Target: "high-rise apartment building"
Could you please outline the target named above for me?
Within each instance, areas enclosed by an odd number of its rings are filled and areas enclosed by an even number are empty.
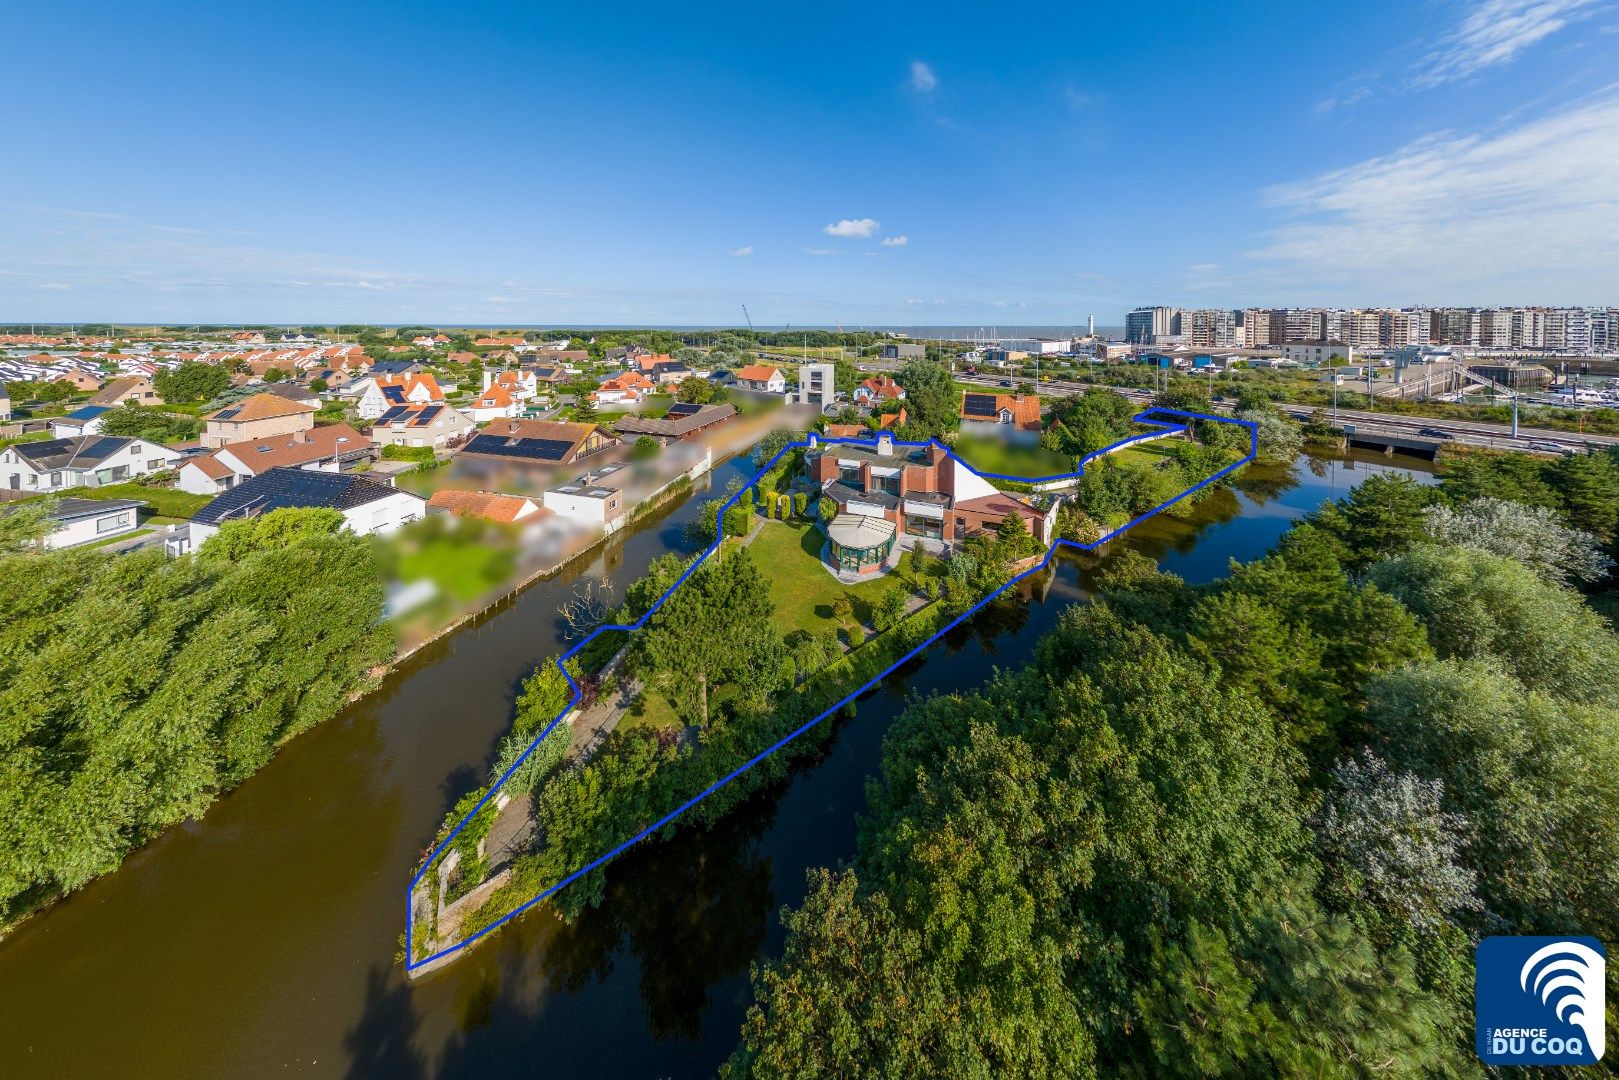
[[[1127,313],[1125,320],[1126,342],[1133,344],[1154,344],[1179,332],[1177,325],[1179,309],[1159,306],[1138,308]]]
[[[1441,345],[1477,345],[1479,338],[1479,315],[1475,310],[1466,308],[1440,308],[1433,311],[1431,321],[1432,325],[1431,336],[1434,342]]]
[[[1222,309],[1181,310],[1179,314],[1179,334],[1183,342],[1194,347],[1205,348],[1232,347],[1235,343],[1235,318],[1232,310]]]
[[[1384,312],[1376,310],[1354,310],[1342,314],[1340,318],[1340,336],[1335,339],[1360,349],[1374,348],[1387,343],[1384,333]],[[1392,319],[1389,328],[1392,332]]]
[[[1263,347],[1280,344],[1285,334],[1285,313],[1269,309],[1245,309],[1239,314],[1244,346],[1249,347]]]

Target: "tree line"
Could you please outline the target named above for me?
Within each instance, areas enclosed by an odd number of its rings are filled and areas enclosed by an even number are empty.
[[[10,918],[117,867],[126,853],[174,822],[201,814],[213,798],[261,768],[283,741],[333,716],[392,653],[392,637],[382,621],[383,585],[369,541],[341,530],[342,515],[331,510],[286,510],[227,525],[196,554],[170,559],[159,549],[114,557],[94,550],[44,551],[35,542],[50,526],[47,503],[4,514],[0,558],[0,819],[6,822],[6,843],[0,846],[0,917]]]

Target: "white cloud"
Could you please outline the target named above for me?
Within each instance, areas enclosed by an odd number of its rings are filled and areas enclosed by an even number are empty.
[[[938,78],[929,64],[921,61],[913,61],[910,66],[911,84],[914,90],[920,93],[930,93],[938,87]]]
[[[882,238],[879,242],[882,246],[895,247],[905,246],[908,242],[908,236],[904,235],[899,235]]]
[[[1416,79],[1418,85],[1431,86],[1467,77],[1486,67],[1510,61],[1525,49],[1559,30],[1594,4],[1596,0],[1480,0],[1458,27],[1442,39],[1439,47],[1427,56],[1428,70]]]
[[[843,219],[823,227],[823,232],[830,236],[852,238],[870,238],[875,230],[879,227],[879,222],[869,217],[858,219]]]
[[[728,249],[726,253],[731,256],[736,257],[745,257],[753,254],[754,249],[750,244],[733,249]]]
[[[1417,296],[1455,301],[1470,293],[1476,302],[1580,302],[1619,294],[1619,96],[1611,96],[1483,135],[1444,133],[1421,139],[1391,154],[1265,191],[1269,203],[1296,219],[1273,232],[1268,245],[1252,255],[1283,264],[1294,280],[1345,281],[1367,300]]]

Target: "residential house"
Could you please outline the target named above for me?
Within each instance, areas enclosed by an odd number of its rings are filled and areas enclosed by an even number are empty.
[[[1004,494],[936,442],[919,446],[899,443],[887,432],[879,432],[868,442],[823,442],[813,435],[805,455],[808,480],[837,504],[839,517],[868,518],[884,524],[864,524],[859,531],[874,540],[865,550],[879,549],[884,543],[891,551],[896,533],[951,545],[979,530],[994,530],[1009,512],[1033,523],[1030,529],[1043,544],[1051,543],[1058,505]],[[847,568],[860,570],[875,569],[882,559],[871,561],[856,557]]]
[[[530,498],[493,492],[468,491],[452,489],[440,489],[427,500],[428,513],[449,513],[462,517],[472,517],[503,523],[531,523],[549,515],[549,511]]]
[[[563,367],[554,365],[538,365],[529,369],[534,377],[537,391],[544,386],[555,387],[568,380],[568,374]]]
[[[623,417],[614,425],[617,433],[626,440],[648,435],[665,445],[671,442],[695,438],[703,431],[729,419],[737,413],[735,407],[727,403],[702,405],[687,403],[676,403],[670,407],[664,419],[654,419],[632,415]]]
[[[497,373],[486,369],[483,374],[483,388],[488,390],[492,385],[504,388],[518,401],[525,402],[537,396],[539,389],[539,382],[532,370],[516,369],[508,369]]]
[[[0,422],[8,422],[12,419],[11,403],[8,392],[3,383],[0,383]]]
[[[1038,442],[1042,431],[1039,400],[1037,396],[977,393],[966,392],[960,407],[960,429],[963,434],[993,435],[1002,437],[1014,442]]]
[[[448,354],[446,359],[450,362],[465,365],[475,363],[480,361],[480,357],[477,353],[469,351],[456,351]]]
[[[134,438],[91,435],[12,445],[0,452],[0,481],[11,490],[54,492],[82,486],[96,487],[127,481],[139,476],[163,471],[177,464],[181,457],[178,452],[158,444]]]
[[[493,421],[474,436],[461,451],[462,455],[513,460],[546,465],[567,465],[615,445],[619,441],[595,424],[510,419]]]
[[[417,361],[388,360],[390,361],[379,361],[371,365],[368,373],[375,376],[389,375],[394,376],[422,374],[425,370],[425,366]]]
[[[851,397],[858,405],[872,406],[905,399],[906,392],[895,380],[886,376],[866,378],[853,391]]]
[[[218,448],[231,443],[244,442],[308,430],[314,426],[315,407],[266,393],[257,393],[208,415],[202,445],[207,448]]]
[[[524,405],[506,387],[499,385],[489,385],[467,410],[473,422],[478,423],[504,418],[515,418],[521,414]]]
[[[69,383],[77,392],[95,391],[102,386],[102,380],[94,375],[80,369],[75,369],[49,380]]]
[[[527,344],[525,336],[482,337],[475,340],[474,345],[480,348],[510,348],[514,349],[522,347]]]
[[[599,470],[588,473],[571,482],[547,490],[544,494],[544,507],[555,515],[588,528],[603,528],[613,532],[625,522],[627,513],[627,502],[622,485],[618,481],[618,474],[624,471],[624,466],[610,465]]]
[[[281,382],[266,385],[261,392],[288,400],[305,404],[318,410],[320,406],[320,395],[306,386],[288,382]]]
[[[597,389],[590,394],[591,401],[598,405],[618,404],[623,405],[635,405],[644,402],[654,388],[653,381],[633,370],[605,379]]]
[[[373,373],[369,379],[350,388],[357,405],[357,415],[362,419],[375,420],[391,409],[405,405],[443,403],[445,394],[431,374],[377,375]]]
[[[556,351],[543,351],[526,355],[520,360],[524,365],[543,366],[556,366],[565,368],[589,361],[590,357],[588,350],[558,350]]]
[[[49,516],[57,526],[44,540],[44,546],[51,549],[69,548],[106,540],[132,532],[139,526],[139,510],[147,503],[138,500],[61,498]]]
[[[162,404],[162,399],[156,392],[152,381],[146,377],[136,376],[115,379],[108,383],[91,397],[88,404],[98,406],[117,406],[129,403],[144,405],[155,405]]]
[[[877,427],[881,429],[895,429],[908,422],[908,414],[905,406],[901,405],[895,413],[879,412]]]
[[[272,468],[286,467],[334,471],[372,457],[376,444],[347,424],[332,424],[275,436],[226,445],[211,452],[186,459],[179,468],[178,485],[182,490],[195,494],[218,494]]]
[[[217,496],[192,517],[191,537],[198,546],[229,521],[250,519],[276,510],[290,508],[329,508],[342,512],[346,527],[360,536],[386,534],[426,515],[426,502],[422,497],[356,473],[313,471],[295,468],[273,468]]]
[[[632,370],[660,385],[679,382],[693,374],[692,369],[682,362],[675,360],[670,354],[651,354],[635,356],[629,360]]]
[[[446,448],[475,430],[474,422],[464,413],[441,403],[395,405],[373,422],[370,433],[373,440],[384,446]]]
[[[786,393],[786,378],[779,369],[765,365],[747,365],[735,372],[736,385],[741,389],[774,394]]]
[[[241,344],[264,345],[266,340],[262,331],[243,331],[232,334],[230,340],[234,343]]]
[[[110,406],[86,405],[61,417],[53,418],[50,423],[52,436],[56,438],[67,438],[76,436],[100,434],[106,413],[112,410]]]

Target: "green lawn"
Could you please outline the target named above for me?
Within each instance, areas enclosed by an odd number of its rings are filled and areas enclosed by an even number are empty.
[[[645,690],[624,715],[617,726],[626,730],[639,727],[643,727],[655,729],[681,727],[681,722],[673,708],[660,693],[650,690]]]
[[[951,448],[978,472],[1033,478],[1068,474],[1075,470],[1075,461],[1064,455],[1035,445],[1017,445],[996,438],[962,436]]]
[[[1104,457],[1120,465],[1133,465],[1152,464],[1173,456],[1176,440],[1159,440],[1154,442],[1134,444]]]
[[[872,625],[872,605],[898,581],[914,593],[918,584],[905,558],[898,569],[867,582],[847,586],[839,582],[819,561],[823,538],[820,530],[809,524],[767,521],[749,549],[753,559],[770,580],[770,595],[776,609],[775,619],[784,636],[801,629],[816,633],[836,626],[831,607],[840,595],[849,596],[855,618],[864,625]]]

